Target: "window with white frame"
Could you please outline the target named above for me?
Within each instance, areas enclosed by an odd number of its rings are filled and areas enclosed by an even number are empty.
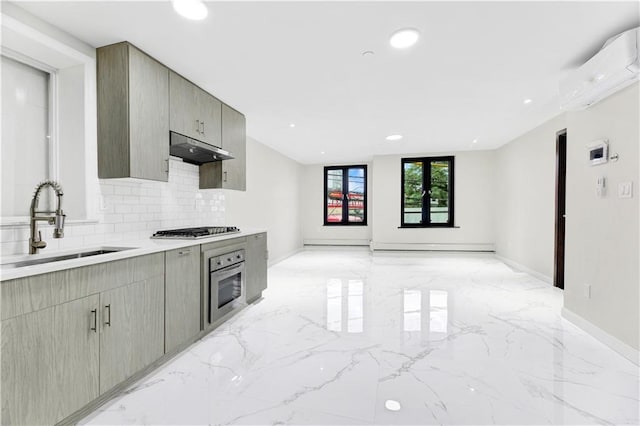
[[[1,59],[2,75],[2,125],[0,151],[2,162],[1,174],[2,182],[0,190],[2,194],[1,215],[6,218],[28,215],[33,189],[42,180],[56,178],[54,171],[55,150],[50,130],[51,116],[54,112],[52,106],[52,72],[2,55]],[[49,197],[42,196],[40,208],[48,210]]]
[[[64,191],[63,204],[68,223],[75,221],[96,221],[99,214],[99,182],[97,177],[96,126],[96,65],[94,48],[62,31],[35,18],[19,8],[7,3],[0,9],[4,36],[0,39],[2,60],[2,127],[0,146],[0,227],[23,227],[28,224],[30,201],[36,186],[42,179],[53,179],[60,183]],[[54,202],[52,192],[46,191],[41,194],[39,209],[48,209]]]

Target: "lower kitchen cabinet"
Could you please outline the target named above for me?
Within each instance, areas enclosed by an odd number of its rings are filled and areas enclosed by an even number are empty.
[[[246,298],[249,303],[261,297],[262,291],[267,288],[267,262],[268,258],[267,243],[267,233],[259,233],[247,237],[247,241],[245,261],[246,265]]]
[[[170,352],[185,343],[191,341],[200,331],[201,314],[200,251],[198,246],[167,251],[165,255],[165,353]]]
[[[0,317],[2,324],[0,369],[2,391],[0,425],[38,425],[73,421],[78,412],[103,395],[171,352],[196,339],[201,333],[201,310],[207,308],[208,294],[200,279],[201,271],[207,270],[209,264],[201,265],[201,253],[222,254],[231,250],[245,248],[246,298],[248,302],[256,301],[267,286],[267,239],[266,232],[189,247],[3,281],[0,285]]]
[[[104,393],[110,389],[161,357],[164,352],[164,281],[162,275],[150,279],[114,289],[100,294],[101,323],[100,340],[100,392]]]
[[[164,352],[164,253],[147,255],[1,282],[2,300],[1,372],[2,404],[0,425],[31,425],[54,424],[64,420],[96,399],[102,394],[160,358]]]
[[[2,424],[54,424],[99,396],[99,341],[97,325],[98,294],[2,321]]]

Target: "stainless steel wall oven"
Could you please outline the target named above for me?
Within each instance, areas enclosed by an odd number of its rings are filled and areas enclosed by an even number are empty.
[[[245,253],[244,249],[239,249],[228,253],[208,258],[208,290],[209,295],[208,312],[207,318],[210,325],[245,302]]]

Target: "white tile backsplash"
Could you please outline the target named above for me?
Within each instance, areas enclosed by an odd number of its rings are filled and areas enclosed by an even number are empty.
[[[225,224],[225,198],[223,190],[199,190],[199,167],[186,163],[171,157],[168,183],[133,179],[108,179],[100,180],[100,196],[98,224],[80,224],[66,223],[64,239],[53,239],[51,226],[38,222],[38,228],[47,244],[46,250],[72,248],[91,245],[110,244],[133,239],[148,238],[156,230],[174,228]],[[6,227],[1,230],[0,254],[4,255],[23,254],[28,253],[29,226],[24,226]]]

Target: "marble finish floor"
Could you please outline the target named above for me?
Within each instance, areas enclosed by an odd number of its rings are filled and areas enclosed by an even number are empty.
[[[82,425],[127,424],[316,424],[639,424],[639,368],[560,317],[562,292],[526,274],[514,271],[489,254],[414,254],[340,250],[303,251],[269,269],[269,286],[262,301],[248,307],[204,339],[82,421]]]

